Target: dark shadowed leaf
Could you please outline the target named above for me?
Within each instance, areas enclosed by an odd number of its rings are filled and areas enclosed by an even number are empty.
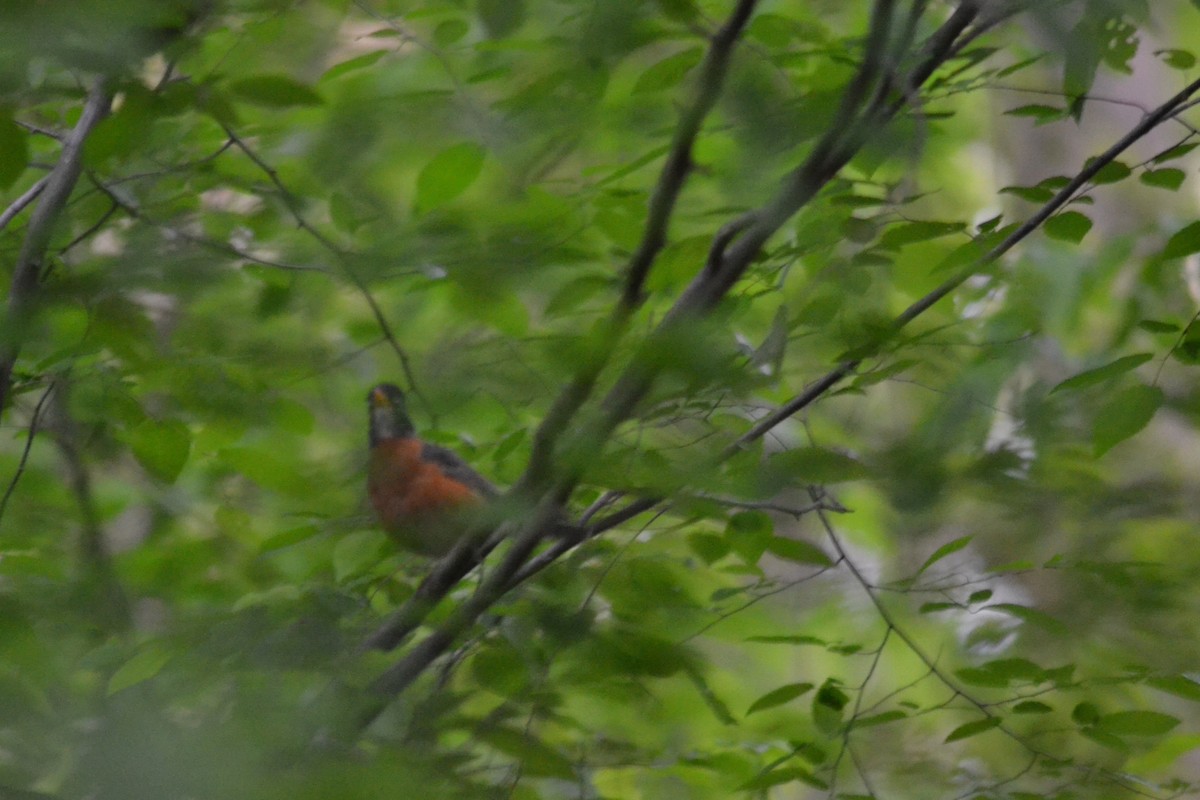
[[[965,739],[978,735],[997,727],[1002,724],[1002,719],[998,717],[989,717],[966,723],[956,728],[947,735],[943,742],[948,743]]]
[[[321,97],[311,88],[285,75],[259,75],[236,80],[230,86],[231,93],[252,104],[266,107],[283,108],[297,106],[316,106],[323,102]]]
[[[763,710],[782,705],[808,692],[813,688],[813,684],[802,682],[780,687],[760,697],[751,704],[746,713],[748,715]]]
[[[1147,353],[1141,353],[1122,357],[1100,367],[1093,368],[1077,374],[1059,383],[1051,390],[1051,394],[1063,391],[1076,390],[1099,384],[1113,378],[1126,373],[1149,361],[1153,358],[1153,354]]]

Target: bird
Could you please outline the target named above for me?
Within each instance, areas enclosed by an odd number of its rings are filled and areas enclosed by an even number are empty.
[[[436,557],[449,553],[464,535],[485,530],[483,509],[500,495],[499,489],[476,471],[453,450],[424,441],[418,437],[408,413],[404,392],[394,384],[380,383],[368,391],[369,437],[368,492],[371,503],[382,527],[402,549]]]

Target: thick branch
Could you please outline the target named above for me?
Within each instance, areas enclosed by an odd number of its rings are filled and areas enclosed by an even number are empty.
[[[723,86],[732,52],[758,0],[739,0],[729,19],[713,37],[700,71],[695,96],[691,104],[682,114],[659,179],[651,198],[643,237],[628,266],[626,284],[621,303],[628,310],[641,304],[644,283],[657,255],[664,245],[671,216],[685,181],[692,168],[692,149],[704,120],[715,105]]]
[[[589,352],[587,360],[557,398],[535,433],[529,465],[517,486],[526,492],[546,481],[557,443],[570,422],[594,390],[596,382],[624,333],[630,317],[643,301],[644,283],[657,256],[665,244],[670,221],[675,205],[693,165],[692,150],[703,123],[720,96],[733,50],[752,13],[757,0],[739,0],[729,18],[712,38],[701,68],[694,99],[682,114],[657,183],[653,190],[645,227],[638,247],[626,267],[626,285],[601,340]]]
[[[0,346],[0,414],[8,403],[14,366],[19,353],[39,287],[44,257],[56,224],[77,181],[82,167],[83,146],[90,132],[109,112],[112,98],[107,78],[102,77],[97,79],[86,99],[80,119],[65,141],[58,163],[50,174],[29,222],[14,270],[8,301],[8,316],[4,342]]]
[[[715,255],[683,294],[605,398],[599,417],[569,444],[580,453],[600,448],[612,430],[629,416],[651,386],[659,371],[647,354],[669,338],[681,322],[709,311],[740,277],[770,235],[817,193],[849,160],[874,129],[871,104],[865,99],[880,82],[881,54],[864,56],[864,65],[848,90],[842,117],[859,120],[850,132],[831,128],[806,161],[787,182],[777,197],[755,214],[725,256]],[[533,562],[526,561],[542,535],[550,514],[571,491],[579,478],[577,470],[556,479],[553,490],[539,504],[539,519],[517,536],[503,563],[458,611],[379,678],[373,689],[384,699],[402,692],[498,598],[566,551],[573,543],[560,542]],[[551,412],[555,425],[564,426],[578,408],[559,408],[565,402],[577,400],[581,404],[589,392],[595,376],[586,385],[578,380],[569,387]],[[892,1],[878,0],[869,38],[872,47],[883,48],[890,25]],[[537,453],[516,491],[532,489],[529,480],[535,473]],[[657,501],[646,498],[612,517],[623,516],[642,504],[654,505]],[[364,718],[367,722],[379,711],[377,707]],[[956,31],[960,32],[970,22],[968,17]]]

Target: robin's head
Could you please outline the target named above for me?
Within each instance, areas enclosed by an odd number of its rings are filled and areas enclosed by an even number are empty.
[[[369,431],[369,442],[372,447],[383,440],[408,437],[413,434],[414,428],[407,414],[405,396],[396,385],[385,383],[374,386],[368,393]]]

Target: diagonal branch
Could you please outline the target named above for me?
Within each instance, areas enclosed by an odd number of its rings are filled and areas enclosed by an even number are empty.
[[[37,205],[32,213],[14,270],[8,301],[5,339],[0,345],[0,414],[8,403],[12,384],[12,375],[37,298],[44,257],[55,227],[81,173],[84,143],[93,129],[109,112],[112,99],[108,78],[100,77],[95,82],[86,99],[80,119],[64,142],[59,160],[48,176]]]
[[[7,207],[0,215],[0,230],[4,229],[15,217],[39,196],[49,182],[51,176],[47,175],[39,179],[27,190]]]
[[[596,382],[624,333],[631,316],[644,301],[644,284],[659,253],[665,245],[670,221],[678,198],[693,167],[692,150],[704,121],[715,105],[723,88],[733,50],[751,16],[757,0],[739,0],[727,21],[712,38],[702,65],[692,102],[683,112],[672,139],[663,167],[653,191],[641,240],[625,269],[626,281],[622,294],[601,338],[592,348],[585,363],[556,399],[535,433],[529,465],[518,483],[522,490],[541,484],[547,479],[555,448],[568,425],[593,392]]]
[[[893,320],[886,334],[857,357],[843,362],[820,378],[803,392],[758,422],[736,442],[739,446],[760,438],[783,421],[810,405],[856,370],[866,356],[876,351],[910,323],[975,275],[999,259],[1035,231],[1052,216],[1061,209],[1105,167],[1136,142],[1184,108],[1192,96],[1200,92],[1199,78],[1149,113],[1124,136],[1102,153],[1095,157],[1058,192],[1037,211],[978,259],[968,264],[933,290],[912,304]]]
[[[768,238],[835,176],[880,124],[902,108],[910,95],[906,93],[884,111],[879,110],[888,96],[871,88],[883,85],[882,65],[887,61],[877,53],[864,56],[864,65],[846,92],[849,99],[843,104],[845,119],[858,120],[849,131],[831,128],[775,198],[754,215],[726,253],[716,254],[681,295],[663,321],[649,336],[601,404],[600,414],[567,444],[574,452],[593,452],[601,448],[611,431],[629,416],[654,383],[658,370],[651,355],[678,330],[679,325],[712,309],[748,267]],[[481,584],[473,597],[388,670],[374,683],[375,706],[359,720],[368,723],[390,698],[401,693],[498,598],[551,561],[543,556],[564,553],[573,543],[560,542],[532,562],[528,558],[552,522],[554,513],[581,478],[577,467],[554,480],[549,491],[538,492],[541,498],[535,518],[520,530],[500,566]],[[953,40],[967,28],[977,12],[972,2],[962,4],[974,10],[955,15],[929,39],[934,42],[949,41],[946,47],[926,47],[933,54],[951,53]],[[596,375],[584,386],[578,379],[560,397],[547,420],[562,410],[566,414],[553,422],[564,427],[590,392]],[[882,48],[891,25],[892,0],[877,0],[868,42]],[[537,489],[546,476],[538,472],[536,445],[530,466],[513,492]],[[646,498],[633,504],[658,504],[656,499]],[[567,401],[579,401],[573,408]]]

